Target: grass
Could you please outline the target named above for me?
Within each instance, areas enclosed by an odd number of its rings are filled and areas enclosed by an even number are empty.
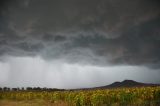
[[[115,89],[95,90],[89,90],[69,91],[56,91],[52,92],[42,91],[1,91],[0,94],[0,106],[160,106],[160,87],[143,87],[139,88],[121,88]]]
[[[0,100],[0,106],[70,106],[68,104],[64,102],[52,103],[48,101],[41,100],[37,100],[23,101],[9,100]]]

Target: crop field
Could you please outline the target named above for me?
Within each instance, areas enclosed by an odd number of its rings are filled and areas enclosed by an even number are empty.
[[[21,91],[0,91],[0,106],[160,106],[160,87],[139,87],[141,88],[136,87],[134,88],[121,88],[113,89],[93,90],[88,90],[68,91]]]

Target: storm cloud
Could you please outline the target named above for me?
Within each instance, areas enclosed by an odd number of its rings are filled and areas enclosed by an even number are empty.
[[[7,0],[2,0],[0,8],[0,61],[5,62],[7,56],[18,58],[22,58],[29,57],[36,58],[37,56],[48,62],[55,61],[64,61],[61,63],[73,64],[86,65],[98,67],[125,66],[142,67],[146,67],[152,70],[159,70],[160,66],[160,6],[159,8],[160,3],[159,0],[13,0],[15,1]]]

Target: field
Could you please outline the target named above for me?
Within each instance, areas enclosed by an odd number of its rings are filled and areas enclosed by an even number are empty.
[[[88,90],[68,91],[53,91],[55,92],[49,91],[0,91],[0,106],[160,106],[160,87],[144,87],[138,88],[134,87],[136,88],[119,88],[115,89],[95,90]]]

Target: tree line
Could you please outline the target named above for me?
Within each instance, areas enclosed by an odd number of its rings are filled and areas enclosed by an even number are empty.
[[[23,88],[25,87],[18,88],[20,87],[14,88],[4,87],[0,87],[0,91],[64,91],[65,89],[49,88],[45,88],[37,87],[29,87]]]

